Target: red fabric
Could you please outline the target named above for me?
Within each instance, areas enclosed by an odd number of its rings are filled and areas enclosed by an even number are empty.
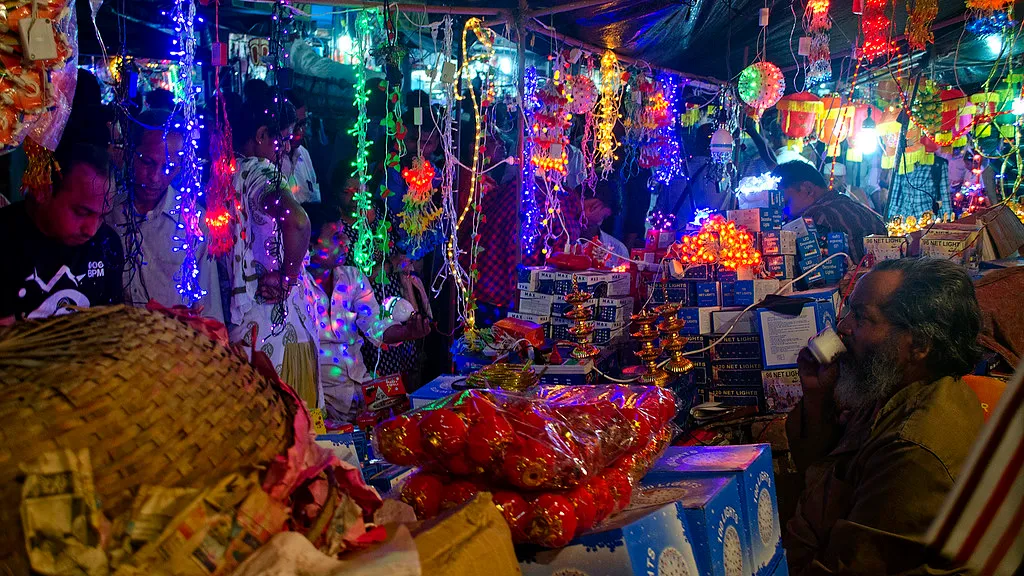
[[[495,306],[506,307],[511,306],[515,293],[516,244],[519,240],[519,225],[516,204],[516,187],[514,181],[499,186],[489,176],[483,176],[486,191],[481,202],[482,219],[479,231],[479,246],[481,250],[477,258],[479,277],[475,285],[474,296],[477,301]],[[464,250],[468,251],[468,233],[465,239]]]

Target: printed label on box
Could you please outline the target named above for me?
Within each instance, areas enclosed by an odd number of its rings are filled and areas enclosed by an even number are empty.
[[[779,413],[786,413],[793,409],[802,398],[803,394],[797,367],[789,369],[771,370],[762,372],[762,381],[764,389],[767,409],[772,412]]]

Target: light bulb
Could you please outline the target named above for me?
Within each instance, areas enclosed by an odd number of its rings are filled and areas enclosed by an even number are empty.
[[[1011,113],[1015,115],[1024,115],[1024,98],[1018,97],[1013,100],[1011,106]]]
[[[498,66],[501,72],[506,75],[510,75],[512,72],[512,62],[510,58],[502,56],[498,58]]]
[[[1002,42],[1001,35],[997,34],[991,34],[985,37],[985,42],[990,52],[994,54],[999,54],[1002,49]]]
[[[869,155],[874,153],[878,148],[878,135],[877,130],[873,127],[863,127],[859,132],[856,139],[856,146],[858,151],[863,155]]]
[[[348,34],[344,34],[339,37],[338,42],[338,48],[341,53],[346,54],[350,53],[353,48],[353,39]]]

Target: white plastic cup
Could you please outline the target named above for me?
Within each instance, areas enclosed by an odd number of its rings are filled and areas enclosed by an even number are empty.
[[[838,356],[846,352],[847,350],[841,339],[831,326],[828,326],[808,341],[808,347],[812,354],[819,363],[824,364],[829,364],[835,361]]]

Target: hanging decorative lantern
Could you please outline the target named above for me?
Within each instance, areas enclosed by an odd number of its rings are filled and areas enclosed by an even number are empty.
[[[854,106],[849,104],[843,104],[841,97],[834,95],[821,98],[823,113],[818,135],[819,139],[826,144],[826,156],[838,156],[841,145],[850,135],[853,125],[854,116],[856,111]]]
[[[728,130],[723,127],[719,127],[712,135],[710,147],[711,154],[713,161],[719,164],[725,164],[732,160],[734,144],[734,139]]]
[[[803,139],[814,134],[816,125],[824,110],[824,106],[818,97],[808,92],[800,92],[782,97],[776,106],[779,112],[779,123],[783,134],[788,137],[787,148],[800,152],[803,146]]]
[[[952,88],[939,91],[941,105],[941,123],[936,138],[937,143],[945,148],[966,146],[966,135],[955,137],[960,111],[966,104],[966,94],[959,89]]]
[[[999,95],[999,100],[996,110],[994,122],[999,128],[1000,134],[1003,138],[1012,138],[1016,129],[1015,124],[1024,111],[1024,98],[1022,98],[1022,83],[1024,83],[1024,74],[1012,73],[997,84],[996,91]]]
[[[810,39],[807,57],[807,69],[806,73],[808,82],[819,82],[829,80],[832,74],[829,44],[829,32],[833,23],[829,16],[830,0],[807,0],[805,7],[803,23],[804,30]]]
[[[775,64],[765,61],[759,61],[747,67],[741,72],[738,82],[739,97],[755,111],[755,118],[759,119],[764,111],[778,103],[785,91],[785,79],[783,73]]]
[[[975,137],[982,138],[991,136],[993,133],[993,123],[1000,100],[1000,95],[996,92],[980,92],[970,96],[969,100],[975,107],[973,119],[973,133]]]
[[[598,98],[598,91],[597,87],[591,78],[583,74],[568,77],[565,93],[568,100],[567,108],[570,113],[575,114],[585,114],[591,111],[595,108]]]
[[[699,105],[695,103],[687,103],[685,106],[685,112],[680,114],[679,121],[680,126],[687,128],[691,128],[697,124],[698,124],[701,119],[701,110]]]
[[[938,13],[938,5],[937,0],[913,0],[913,9],[909,8],[912,0],[908,0],[908,17],[905,31],[908,44],[912,50],[924,50],[929,43],[934,43],[934,34],[932,30],[933,23]]]

